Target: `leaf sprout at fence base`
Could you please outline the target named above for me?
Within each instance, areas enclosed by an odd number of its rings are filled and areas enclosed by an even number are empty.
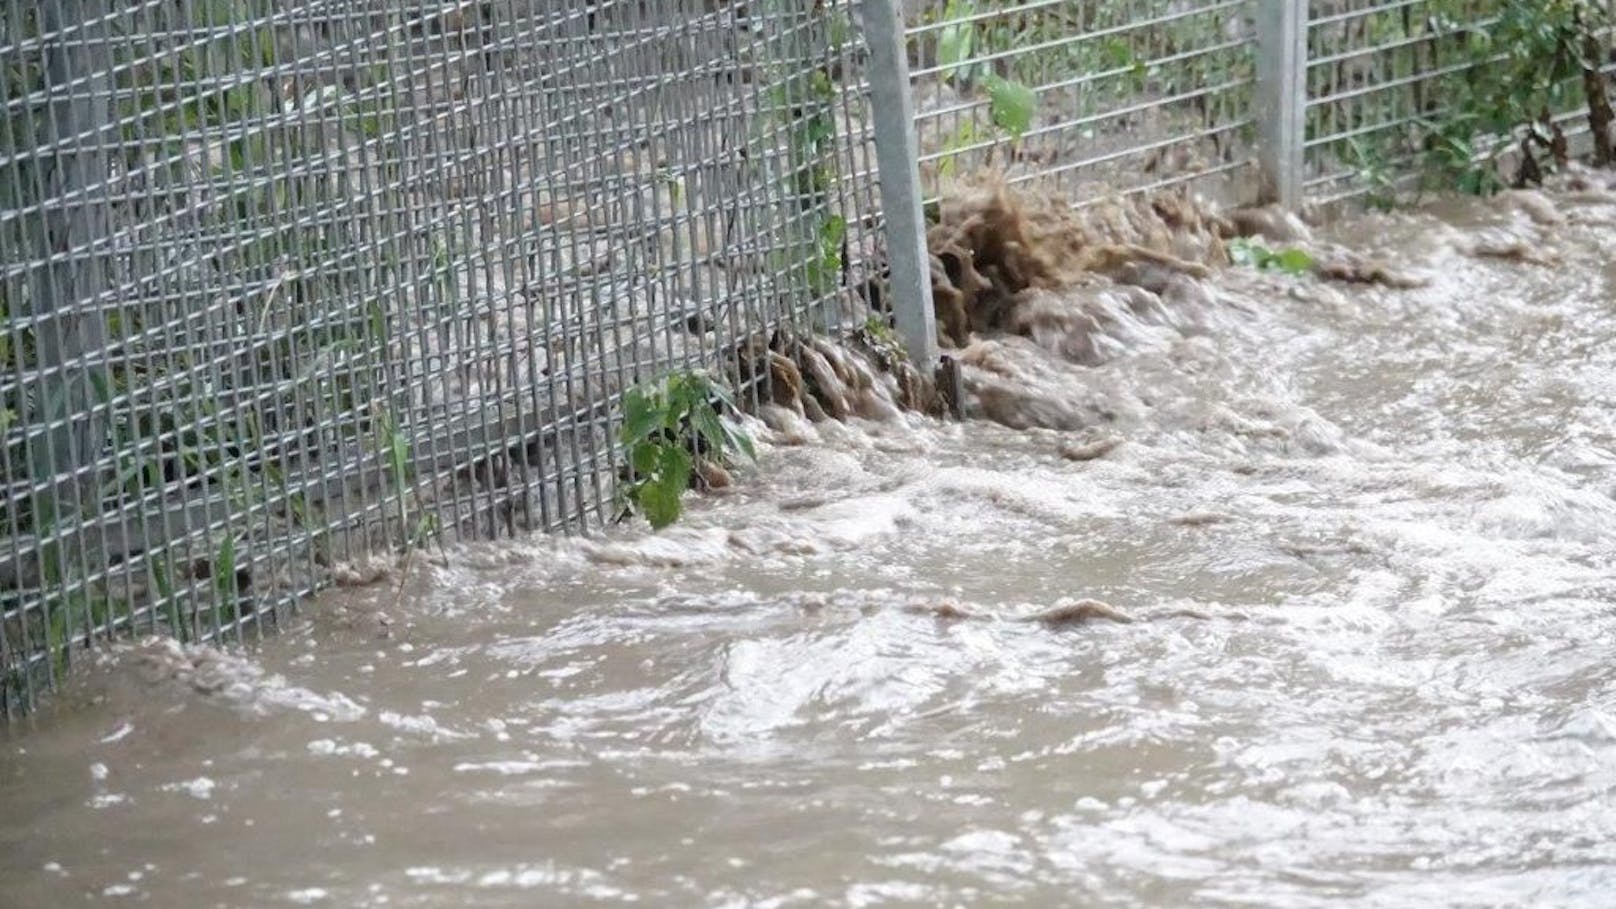
[[[1231,261],[1236,265],[1252,267],[1260,271],[1278,271],[1293,277],[1305,275],[1313,271],[1315,264],[1314,257],[1304,250],[1296,248],[1274,250],[1244,237],[1232,242],[1229,249]]]
[[[681,514],[683,496],[704,464],[729,468],[739,455],[754,461],[757,455],[750,435],[723,420],[722,412],[737,413],[734,401],[722,385],[703,371],[678,372],[655,384],[632,387],[624,396],[624,422],[619,434],[634,475],[623,487],[624,515],[641,513],[654,529],[661,529],[677,521]]]

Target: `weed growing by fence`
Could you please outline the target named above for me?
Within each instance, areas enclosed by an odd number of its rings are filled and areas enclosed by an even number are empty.
[[[1610,24],[1607,5],[1593,0],[1505,0],[1497,5],[1497,15],[1485,24],[1474,24],[1474,3],[1463,0],[1437,0],[1436,9],[1443,28],[1460,33],[1468,65],[1444,80],[1445,113],[1419,121],[1425,133],[1424,156],[1426,166],[1443,184],[1471,194],[1489,194],[1504,187],[1498,160],[1507,153],[1516,154],[1516,169],[1509,182],[1521,186],[1540,182],[1544,173],[1567,162],[1571,150],[1557,115],[1576,110],[1585,110],[1591,130],[1595,163],[1613,164],[1611,125],[1615,121],[1604,73],[1607,51],[1603,32]]]
[[[942,24],[935,34],[938,78],[964,96],[981,90],[986,96],[988,126],[979,125],[975,117],[961,120],[945,144],[946,155],[939,163],[939,172],[947,178],[955,175],[960,153],[978,144],[1006,137],[1013,148],[1033,126],[1038,100],[1035,90],[1028,86],[1037,84],[1037,68],[1044,64],[1032,53],[1020,54],[1001,66],[977,59],[978,54],[991,57],[1026,48],[1043,40],[1042,16],[1005,18],[1005,8],[970,0],[950,0],[943,8],[925,17]],[[1000,14],[981,18],[986,13]]]
[[[641,513],[655,530],[676,522],[682,511],[682,500],[703,462],[728,468],[740,454],[755,460],[755,448],[749,435],[725,423],[722,412],[735,413],[735,404],[724,386],[705,373],[689,371],[672,374],[659,383],[632,387],[623,397],[624,421],[619,434],[634,476],[620,488],[626,513]]]
[[[832,62],[839,59],[852,27],[840,9],[818,4],[811,10],[797,14],[803,21],[790,23],[776,50],[768,108],[774,116],[763,126],[785,132],[786,143],[785,197],[796,201],[796,231],[774,264],[780,271],[805,271],[809,291],[821,298],[833,292],[843,269],[848,223],[830,204],[830,193],[840,179],[836,112],[839,90]],[[788,7],[775,5],[776,13]]]

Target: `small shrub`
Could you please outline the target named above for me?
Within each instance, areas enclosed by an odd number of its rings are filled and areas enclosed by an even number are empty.
[[[1600,36],[1611,20],[1605,5],[1588,0],[1504,0],[1489,23],[1462,31],[1469,65],[1444,80],[1444,94],[1452,100],[1443,116],[1419,122],[1425,134],[1425,160],[1430,171],[1461,191],[1485,196],[1504,187],[1498,172],[1498,159],[1507,151],[1516,150],[1520,157],[1514,180],[1516,186],[1539,182],[1544,172],[1567,162],[1568,144],[1553,115],[1581,108],[1587,112],[1593,135],[1596,164],[1613,164],[1611,127],[1613,116],[1604,73],[1605,42]],[[1435,5],[1439,23],[1450,30],[1474,16],[1474,6],[1466,0],[1441,0]]]
[[[676,522],[682,511],[682,498],[700,461],[728,467],[738,454],[755,461],[755,448],[749,435],[724,423],[720,410],[736,411],[733,401],[721,384],[702,372],[684,372],[671,375],[659,383],[632,387],[624,397],[624,422],[619,434],[634,474],[622,491],[627,513],[642,513],[655,530]]]

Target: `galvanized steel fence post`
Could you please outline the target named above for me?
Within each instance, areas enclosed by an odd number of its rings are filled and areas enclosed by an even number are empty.
[[[1308,0],[1260,0],[1258,11],[1257,117],[1259,122],[1260,162],[1262,174],[1262,202],[1276,203],[1288,210],[1300,209],[1304,197],[1305,135],[1307,99],[1307,55]]]
[[[869,52],[869,74],[880,192],[886,230],[891,299],[896,326],[912,362],[925,374],[929,374],[938,356],[918,167],[918,148],[902,17],[898,0],[862,0],[863,27]]]

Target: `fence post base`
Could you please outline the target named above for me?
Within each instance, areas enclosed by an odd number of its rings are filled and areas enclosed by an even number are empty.
[[[891,302],[896,328],[914,365],[926,376],[936,368],[938,353],[918,167],[918,147],[899,0],[862,0],[863,28],[869,52],[869,76],[880,194],[886,230]]]
[[[1304,203],[1305,143],[1307,96],[1307,54],[1308,4],[1299,0],[1261,0],[1257,8],[1258,52],[1256,101],[1259,123],[1259,161],[1261,169],[1261,203],[1276,203],[1290,212],[1299,210]]]

